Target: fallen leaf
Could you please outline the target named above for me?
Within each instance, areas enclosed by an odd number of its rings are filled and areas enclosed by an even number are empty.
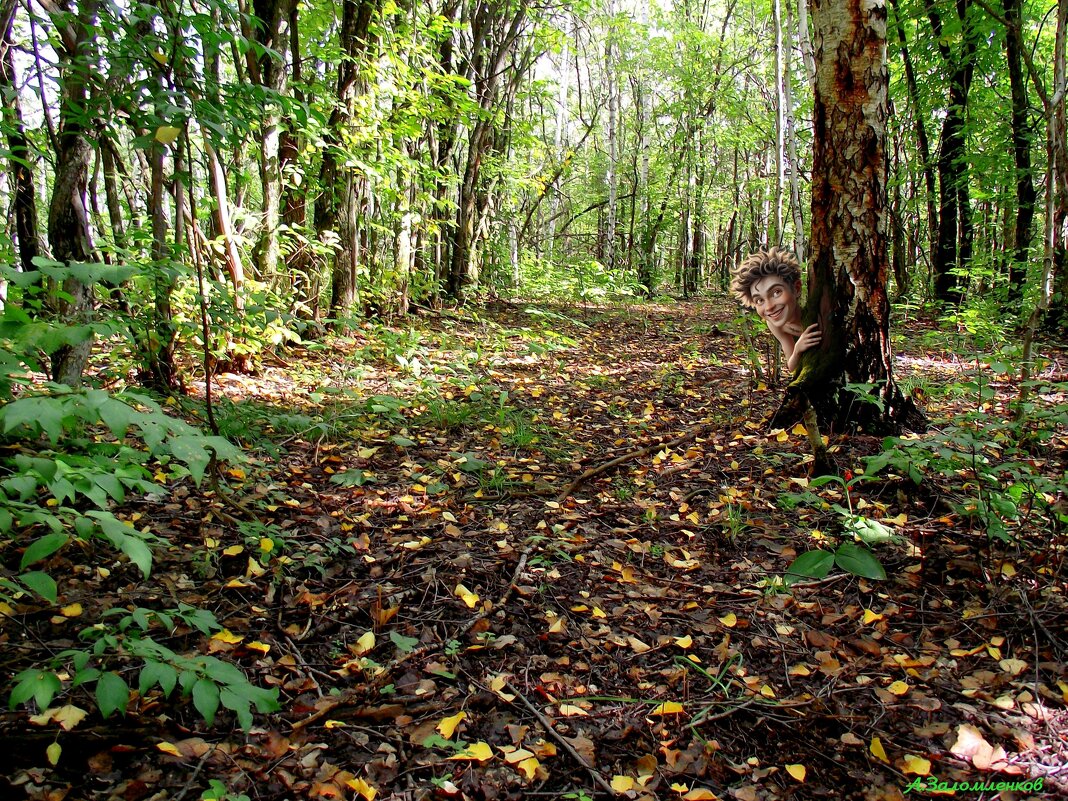
[[[54,766],[58,764],[62,751],[62,746],[57,742],[53,742],[46,748],[46,756],[49,763]]]
[[[491,748],[486,742],[478,742],[470,745],[463,751],[458,753],[454,756],[448,757],[448,760],[467,761],[476,761],[483,762],[487,761],[493,757],[493,753]]]
[[[462,584],[458,584],[454,590],[454,594],[463,600],[466,605],[470,608],[474,608],[477,604],[479,600],[479,596],[467,588]]]
[[[351,648],[353,654],[357,656],[362,656],[373,650],[376,644],[376,640],[375,635],[371,630],[363,634]]]
[[[83,608],[81,604],[76,602],[67,606],[62,607],[60,611],[63,617],[71,618],[80,616],[83,612]]]
[[[908,693],[911,687],[904,681],[899,680],[892,683],[887,689],[891,693],[897,696],[902,696]]]
[[[211,639],[228,644],[237,644],[243,642],[243,637],[235,634],[226,629],[223,630],[213,635]]]
[[[363,779],[358,777],[344,782],[348,787],[356,792],[367,801],[373,801],[377,794],[378,790]]]
[[[926,776],[930,774],[931,762],[924,758],[909,754],[905,754],[904,761],[903,772],[906,774],[913,774],[921,776]]]
[[[807,770],[805,766],[800,764],[787,764],[784,769],[799,783],[805,781]]]
[[[436,727],[438,732],[446,739],[451,739],[459,723],[466,719],[466,712],[460,711],[455,715],[445,718],[438,723]]]
[[[889,760],[879,737],[877,736],[872,738],[869,748],[871,754],[884,763],[889,764]]]
[[[156,744],[156,748],[161,752],[177,757],[181,757],[181,753],[177,747],[173,743],[167,742],[161,742]]]
[[[623,775],[617,775],[612,778],[610,785],[616,793],[621,794],[625,793],[636,788],[636,781],[631,777]]]
[[[884,615],[865,608],[863,616],[863,622],[865,625],[869,625],[874,622],[884,619]]]
[[[651,716],[665,716],[669,715],[680,714],[684,712],[684,707],[681,703],[668,701],[660,704],[653,709],[650,713]]]
[[[718,797],[711,791],[705,788],[696,788],[684,794],[682,797],[686,801],[717,801]]]
[[[677,646],[684,649],[687,649],[691,647],[693,643],[693,639],[691,635],[686,635],[682,637],[676,637],[674,641]]]
[[[560,716],[571,717],[588,716],[589,714],[586,710],[576,705],[564,704],[560,704],[558,708]]]

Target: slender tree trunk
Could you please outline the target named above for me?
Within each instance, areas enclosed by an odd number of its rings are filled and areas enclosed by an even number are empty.
[[[793,218],[793,226],[794,252],[800,263],[805,263],[806,237],[800,191],[800,166],[797,150],[797,142],[796,121],[794,112],[793,93],[792,45],[790,36],[793,23],[790,1],[787,0],[786,46],[784,52],[784,73],[783,94],[786,104],[787,141],[790,170],[789,182],[791,210]]]
[[[608,201],[606,206],[604,244],[602,259],[609,272],[614,272],[616,265],[616,237],[618,182],[618,135],[619,119],[618,84],[615,73],[615,59],[613,50],[615,34],[610,29],[606,38],[605,53],[605,75],[608,93],[608,112],[606,136],[608,149],[605,181]],[[615,14],[615,0],[609,0],[608,13],[611,23]]]
[[[902,56],[907,89],[912,109],[912,117],[919,155],[926,188],[926,199],[928,235],[933,247],[939,230],[938,195],[936,178],[925,120],[925,116],[916,79],[915,70],[910,56],[904,24],[901,15],[900,0],[889,0],[894,10],[895,24]]]
[[[783,209],[783,196],[785,185],[785,126],[786,102],[784,94],[783,42],[781,0],[772,0],[775,43],[774,49],[775,111],[775,172],[773,229],[769,235],[769,243],[778,247],[784,240]]]
[[[20,102],[13,57],[12,30],[16,8],[16,0],[5,0],[0,7],[0,89],[7,101],[2,105],[9,152],[10,175],[13,185],[13,208],[15,220],[15,233],[21,270],[26,273],[38,271],[32,260],[45,254],[45,247],[39,228],[33,170],[31,165],[35,162],[33,151],[25,132],[25,125]]]
[[[1009,256],[1009,285],[1010,297],[1018,303],[1022,298],[1031,249],[1037,193],[1034,183],[1031,155],[1033,135],[1029,120],[1029,101],[1023,67],[1023,60],[1019,45],[1021,39],[1022,19],[1021,0],[1002,0],[1008,23],[1013,29],[1006,32],[1006,52],[1012,99],[1012,113],[1011,118],[1014,161],[1016,173],[1016,207],[1015,224],[1012,230],[1012,250]]]
[[[940,16],[932,1],[928,0],[928,16],[946,68],[949,73],[949,96],[941,131],[937,163],[939,179],[939,225],[933,259],[935,296],[942,301],[959,303],[963,296],[961,272],[968,268],[972,249],[972,225],[966,156],[965,121],[969,93],[974,71],[976,45],[974,28],[969,10],[971,0],[958,0],[956,8],[962,28],[962,42],[959,53],[954,53],[946,41]]]
[[[63,44],[57,51],[61,81],[60,115],[54,180],[48,220],[48,236],[53,258],[68,265],[95,261],[86,201],[89,164],[92,152],[87,132],[91,122],[86,113],[94,54],[95,33],[93,22],[99,0],[84,0],[78,7],[64,5],[49,11]],[[77,344],[63,345],[51,355],[52,377],[54,381],[72,386],[79,386],[90,353],[92,337],[88,330]],[[84,326],[92,316],[93,288],[70,276],[62,283],[63,294],[57,305],[61,319],[73,326]]]

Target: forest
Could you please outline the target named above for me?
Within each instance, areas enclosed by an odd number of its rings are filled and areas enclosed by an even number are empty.
[[[642,801],[1065,797],[1068,784],[1068,0],[364,0],[0,0],[0,712],[0,794],[9,799],[119,801],[634,799]],[[782,341],[771,316],[730,287],[749,254],[776,248],[799,261],[804,288],[796,324],[820,335]]]

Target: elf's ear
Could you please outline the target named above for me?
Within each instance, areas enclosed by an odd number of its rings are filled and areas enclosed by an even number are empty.
[[[795,295],[800,295],[802,286],[802,282],[799,278],[795,283],[794,287],[794,291]]]

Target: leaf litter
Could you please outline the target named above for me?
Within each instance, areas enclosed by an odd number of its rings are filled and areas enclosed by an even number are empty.
[[[1065,531],[1036,544],[1021,526],[1019,548],[990,537],[945,499],[937,475],[920,484],[882,475],[855,492],[859,510],[900,536],[877,552],[890,579],[877,581],[839,573],[787,587],[781,579],[792,559],[826,539],[842,496],[829,485],[804,504],[782,504],[783,496],[811,492],[804,430],[766,432],[761,425],[779,398],[739,355],[745,352],[733,313],[704,303],[634,309],[540,309],[500,303],[475,320],[444,315],[416,324],[421,350],[400,360],[368,332],[340,341],[327,358],[308,351],[257,378],[221,376],[221,393],[257,418],[236,428],[255,460],[216,488],[173,481],[167,499],[131,502],[120,512],[168,541],[148,580],[125,562],[91,568],[58,554],[49,567],[68,570],[55,615],[31,605],[8,611],[1,632],[11,672],[48,659],[107,609],[191,605],[212,610],[225,629],[208,636],[186,625],[166,632],[171,649],[223,657],[281,696],[281,711],[258,716],[246,732],[225,709],[208,728],[190,702],[135,691],[125,716],[104,719],[71,687],[47,709],[8,711],[0,726],[10,754],[3,778],[10,798],[488,799],[617,797],[639,799],[899,798],[916,776],[952,781],[1043,779],[1046,793],[1068,792],[1068,680],[1065,673]],[[856,470],[881,442],[857,434],[830,442],[837,464]],[[924,353],[901,363],[930,382],[946,382],[939,354]],[[926,401],[936,420],[951,420],[968,397]],[[1043,468],[1063,477],[1064,459],[1049,457]],[[1007,405],[1012,388],[1006,382],[993,402]]]

